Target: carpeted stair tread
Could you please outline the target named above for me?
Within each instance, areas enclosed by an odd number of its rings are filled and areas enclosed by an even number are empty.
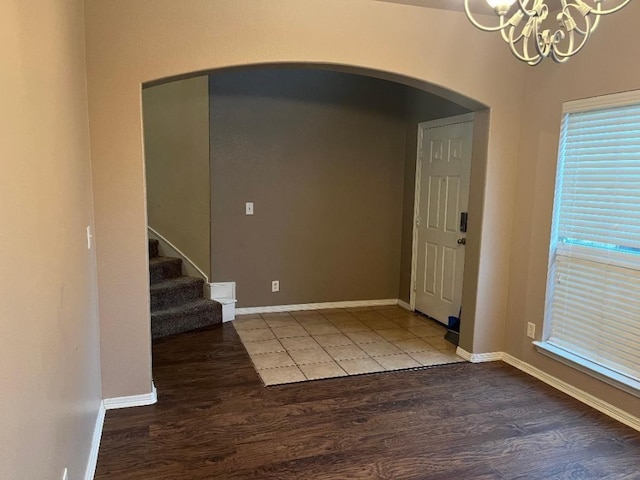
[[[222,323],[222,308],[221,304],[211,300],[199,298],[185,303],[181,305],[160,310],[152,311],[151,317],[152,337],[154,339]]]
[[[151,314],[152,318],[163,318],[169,316],[174,316],[178,314],[182,314],[199,313],[207,311],[214,311],[219,308],[221,309],[221,305],[219,303],[212,300],[201,298],[192,300],[181,305],[153,311]]]
[[[151,314],[151,335],[154,339],[222,323],[222,305],[214,301],[202,298],[203,292],[204,280],[200,278],[195,278],[182,275],[182,259],[178,258],[159,256],[159,240],[149,239],[148,243],[149,259]]]
[[[167,279],[154,283],[150,285],[151,311],[177,306],[191,300],[202,298],[203,290],[204,280],[200,278],[182,276],[179,277]]]
[[[182,273],[182,261],[180,258],[156,256],[149,259],[150,279],[150,283],[154,284],[164,280],[179,277]]]
[[[159,241],[154,239],[150,239],[148,240],[149,252],[149,258],[151,258],[155,257],[159,255]]]
[[[150,286],[151,292],[156,292],[171,289],[175,287],[179,287],[185,285],[204,285],[204,280],[200,278],[185,276],[180,276],[180,277],[165,279]]]

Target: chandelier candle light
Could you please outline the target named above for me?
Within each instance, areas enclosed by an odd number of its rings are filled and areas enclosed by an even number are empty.
[[[598,25],[602,16],[617,12],[632,0],[624,0],[615,7],[606,9],[602,7],[606,0],[561,0],[556,17],[559,27],[554,31],[542,25],[549,13],[549,7],[544,0],[485,0],[499,18],[499,24],[495,26],[486,26],[479,23],[474,17],[469,8],[469,0],[464,0],[465,12],[472,24],[481,30],[491,32],[500,31],[503,39],[509,46],[512,53],[520,60],[530,65],[536,65],[549,56],[557,63],[563,63],[583,48]]]

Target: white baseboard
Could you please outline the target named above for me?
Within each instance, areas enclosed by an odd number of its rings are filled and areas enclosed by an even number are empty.
[[[236,312],[235,303],[237,302],[236,297],[236,282],[216,282],[214,283],[207,283],[204,287],[204,294],[206,298],[216,301],[222,305],[222,323],[234,320]]]
[[[84,480],[93,480],[95,475],[101,438],[102,434],[106,410],[103,400],[100,403],[92,437],[90,453],[85,471]]]
[[[152,390],[150,393],[144,394],[119,397],[104,399],[103,402],[106,410],[140,406],[145,406],[153,404],[157,402],[157,392],[154,384],[152,384]]]
[[[152,392],[145,394],[105,399],[100,402],[93,433],[90,452],[85,471],[84,480],[94,480],[95,473],[105,417],[107,410],[130,407],[150,405],[157,402],[157,392],[154,384],[152,382]]]
[[[458,346],[456,349],[456,354],[462,358],[467,361],[471,361],[471,358],[472,354],[470,353]]]
[[[223,323],[231,321],[235,319],[236,312],[235,303],[238,301],[234,299],[222,298],[214,298],[214,300],[222,305],[222,321]]]
[[[502,361],[534,377],[608,416],[640,432],[640,418],[634,416],[596,397],[546,373],[541,370],[506,353],[503,353]]]
[[[398,298],[397,305],[407,310],[412,311],[410,304],[399,299]]]
[[[462,358],[473,363],[478,363],[494,361],[498,361],[502,360],[503,356],[503,352],[492,352],[476,354],[469,353],[460,347],[457,347],[456,354]]]
[[[205,291],[208,290],[210,299],[224,298],[227,299],[236,299],[236,282],[215,282],[211,283],[205,284]]]
[[[381,306],[394,305],[398,304],[398,299],[383,299],[379,300],[347,301],[316,303],[300,304],[269,306],[236,308],[236,315],[248,314],[265,313],[285,312],[307,310],[312,310],[334,308],[349,308],[364,307]]]
[[[536,378],[558,390],[624,424],[640,432],[640,418],[634,416],[596,397],[573,386],[557,378],[550,375],[543,371],[504,352],[496,352],[476,354],[472,354],[458,347],[456,351],[457,355],[473,363],[476,363],[500,360]]]

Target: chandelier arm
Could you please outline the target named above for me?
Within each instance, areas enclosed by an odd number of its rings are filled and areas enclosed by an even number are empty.
[[[572,57],[556,57],[552,52],[552,58],[555,63],[562,64],[566,63]]]
[[[521,31],[516,38],[513,37],[513,33],[515,33],[515,28],[517,27],[512,26],[512,28],[509,33],[509,38],[512,40],[506,39],[504,40],[508,43],[513,42],[514,44],[520,42],[524,37],[524,33]]]
[[[532,17],[537,15],[537,13],[535,9],[529,10],[527,7],[528,0],[517,0],[517,3],[520,10],[528,17]],[[535,0],[534,2],[534,7],[535,5]],[[629,1],[631,0],[626,0]]]
[[[507,43],[509,43],[509,34],[507,33],[507,29],[504,28],[500,30],[500,33],[503,40]],[[512,29],[514,28],[512,27],[511,27]]]
[[[554,34],[554,41],[551,47],[551,56],[554,62],[558,63],[562,63],[570,57],[561,55],[557,48],[558,37],[564,38],[564,33],[559,30]],[[569,31],[567,52],[571,52],[573,48],[575,36],[575,32],[573,31]]]
[[[577,25],[574,28],[574,30],[578,32],[581,35],[586,35],[595,29],[595,28],[594,24],[597,22],[594,22],[588,30],[584,30]],[[586,19],[590,17],[586,16],[584,18]],[[596,20],[600,18],[598,17],[596,17]]]
[[[518,43],[522,39],[523,35],[522,30],[515,39],[513,35],[516,31],[517,25],[510,22],[506,22],[503,27],[511,27],[509,28],[504,28],[501,30],[501,34],[504,41],[508,44],[514,43]],[[503,17],[500,19],[502,20],[505,18]]]
[[[579,25],[574,22],[574,30],[584,36],[594,32],[600,22],[601,16],[595,15],[590,15],[595,11],[591,10],[590,12],[584,15],[580,15],[584,18],[586,26],[586,30],[581,28]],[[572,18],[569,12],[572,8],[576,9],[579,14],[580,12],[577,3],[569,3],[564,6],[562,10],[562,14],[570,18]]]
[[[502,30],[508,25],[504,21],[504,15],[500,15],[500,24],[495,27],[488,27],[481,24],[474,18],[469,8],[469,0],[465,0],[464,3],[465,12],[470,22],[477,28],[484,31],[490,32],[494,32]]]
[[[574,48],[574,31],[570,31],[569,48],[564,52],[560,51],[556,46],[556,44],[553,45],[554,60],[556,60],[556,57],[560,59],[565,59],[565,60],[581,51],[586,44],[590,37],[591,30],[587,28],[587,33],[583,37],[579,45]],[[590,21],[589,17],[584,17],[587,22],[587,27],[589,26]]]
[[[598,16],[607,15],[618,12],[619,11],[627,5],[629,4],[631,0],[624,0],[621,4],[613,8],[606,10],[601,10],[601,2],[597,2],[597,7],[596,9],[592,9],[591,12],[592,13]]]
[[[550,48],[549,39],[545,39],[545,31],[548,36],[548,30],[543,31],[543,33],[540,33],[540,25],[541,21],[538,17],[534,23],[534,30],[533,34],[534,42],[536,49],[539,55],[543,58],[547,58],[550,53]]]
[[[600,21],[602,17],[599,15],[595,15],[593,18],[593,22],[589,32],[589,34],[593,33],[597,28],[600,23]]]
[[[510,32],[510,41],[508,42],[510,49],[511,53],[519,60],[527,63],[532,66],[536,65],[542,61],[543,57],[539,55],[534,56],[530,56],[528,50],[528,43],[527,38],[521,39],[524,37],[520,36],[520,40],[514,42],[513,35],[513,28]],[[515,44],[520,42],[522,40],[523,53],[518,52],[516,48]]]
[[[508,44],[515,44],[519,42],[523,37],[522,31],[515,39],[514,36],[513,36],[516,30],[515,26],[511,25],[511,27],[508,31],[505,29],[501,31],[504,41]]]

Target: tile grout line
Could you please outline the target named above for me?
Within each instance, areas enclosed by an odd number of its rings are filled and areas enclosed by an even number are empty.
[[[397,352],[374,356],[368,353],[360,343],[356,343],[348,334],[357,332],[346,332],[340,329],[340,320],[333,321],[322,313],[343,313],[341,312],[322,312],[308,313],[304,316],[317,315],[339,332],[334,335],[341,335],[349,339],[350,345],[322,345],[316,337],[330,334],[313,334],[292,314],[263,317],[262,315],[247,320],[262,320],[273,337],[284,351],[275,352],[249,353],[241,334],[239,335],[245,348],[255,367],[254,357],[270,353],[286,353],[293,365],[285,365],[256,369],[258,375],[263,370],[272,371],[282,368],[288,368],[295,367],[306,380],[310,380],[309,376],[301,368],[311,365],[318,365],[331,364],[337,366],[344,375],[314,378],[314,379],[333,378],[371,373],[379,373],[426,368],[431,366],[457,362],[456,361],[440,362],[425,364],[414,356],[421,353],[446,355],[447,351],[439,349],[428,341],[427,338],[440,338],[435,336],[431,337],[421,337],[409,330],[410,327],[394,322],[400,318],[390,318],[373,309],[357,311],[371,312],[381,316],[385,322],[395,326],[388,328],[377,329],[351,312],[343,312],[348,315],[346,322],[356,321],[367,327],[369,332],[375,333],[383,339],[379,342],[368,342],[368,344],[379,343],[386,343],[396,348]],[[301,364],[294,359],[291,352],[299,349],[288,348],[283,344],[282,339],[311,338],[321,351],[329,357],[330,361]],[[371,361],[383,369],[351,374],[347,372],[340,362],[353,361]],[[387,369],[376,359],[389,357],[395,355],[401,355],[418,364],[417,366],[393,368]],[[342,346],[352,346],[358,349],[366,357],[345,358],[338,360],[329,352],[328,348],[338,348]],[[299,327],[307,334],[299,337],[278,337],[274,329],[282,327]],[[429,351],[409,352],[404,350],[398,343],[406,341],[417,341],[427,344],[430,348]],[[380,330],[389,330],[396,329],[405,331],[410,337],[391,340],[379,334]],[[277,317],[288,318],[284,325],[269,325],[268,320]],[[425,324],[413,326],[417,328],[423,326],[436,329],[425,320]],[[296,380],[291,382],[268,383],[272,385],[300,382],[305,380]],[[311,348],[302,348],[298,350],[308,350]],[[270,340],[255,340],[257,342]]]

